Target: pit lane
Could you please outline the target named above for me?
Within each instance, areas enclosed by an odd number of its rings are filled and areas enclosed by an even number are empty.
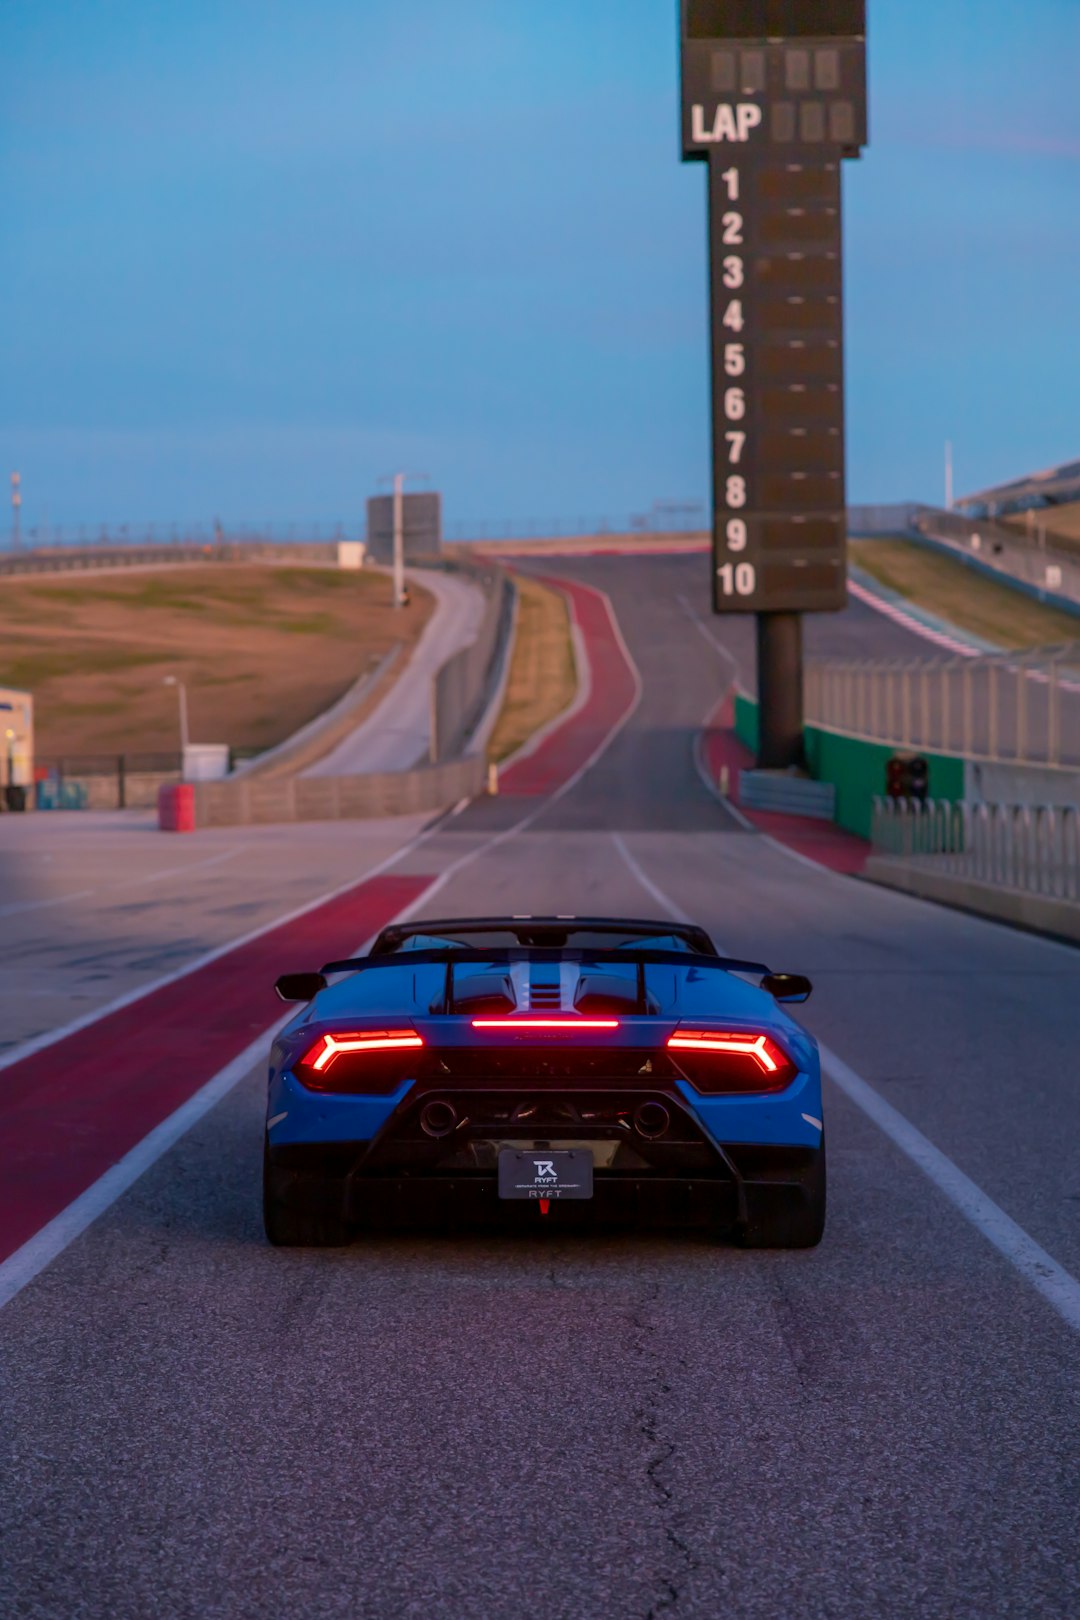
[[[13,1615],[660,1615],[1072,1615],[1080,1577],[1075,1386],[1080,1341],[1056,1313],[849,1097],[829,1087],[830,1223],[820,1251],[769,1255],[640,1233],[588,1238],[388,1237],[321,1254],[272,1252],[262,1244],[257,1213],[262,1074],[254,1069],[0,1313],[0,1609]],[[1080,960],[1075,951],[808,867],[728,819],[696,775],[689,743],[715,699],[724,661],[687,627],[678,598],[698,582],[694,560],[594,560],[558,568],[608,592],[642,681],[640,701],[598,760],[557,797],[482,802],[443,822],[395,871],[446,876],[430,912],[655,910],[661,896],[705,924],[725,947],[815,979],[805,1022],[1063,1265],[1080,1275],[1080,1193],[1074,1148],[1080,1112],[1073,1076]],[[719,628],[738,659],[744,627]]]

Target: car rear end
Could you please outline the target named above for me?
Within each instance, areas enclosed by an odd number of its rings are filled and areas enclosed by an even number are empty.
[[[325,990],[274,1047],[268,1111],[267,1159],[280,1187],[323,1208],[337,1231],[401,1224],[487,1221],[574,1224],[643,1219],[742,1234],[817,1230],[804,1213],[816,1200],[823,1155],[818,1062],[813,1040],[760,990],[741,980],[688,965],[545,961],[470,964],[460,971],[448,1012],[445,964],[406,963]]]

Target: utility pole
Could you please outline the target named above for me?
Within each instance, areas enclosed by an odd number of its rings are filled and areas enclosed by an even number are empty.
[[[183,681],[174,676],[165,676],[163,680],[163,684],[176,687],[178,695],[180,731],[182,753],[188,749],[189,743],[189,732],[186,687]]]
[[[19,472],[12,472],[11,477],[12,533],[12,550],[19,550],[21,546],[21,476]]]
[[[403,495],[404,475],[400,473],[394,475],[393,486],[393,585],[394,607],[400,609],[404,604],[404,544],[403,521]]]
[[[950,512],[953,508],[953,447],[951,441],[945,441],[945,509]]]

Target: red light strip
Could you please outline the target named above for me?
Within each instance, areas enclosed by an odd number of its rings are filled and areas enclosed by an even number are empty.
[[[323,1034],[321,1049],[316,1048],[320,1054],[311,1061],[311,1067],[318,1072],[325,1072],[338,1055],[351,1053],[421,1048],[424,1044],[422,1037],[414,1031],[398,1030],[336,1036],[329,1033]]]
[[[556,1018],[545,1018],[521,1016],[503,1018],[472,1018],[472,1027],[479,1029],[508,1029],[589,1030],[613,1030],[620,1027],[618,1018],[607,1019],[578,1017]]]
[[[669,1048],[677,1050],[701,1050],[733,1053],[753,1058],[766,1073],[776,1072],[779,1066],[768,1050],[768,1037],[762,1033],[755,1037],[730,1034],[709,1034],[702,1031],[683,1034],[672,1034],[667,1043]]]

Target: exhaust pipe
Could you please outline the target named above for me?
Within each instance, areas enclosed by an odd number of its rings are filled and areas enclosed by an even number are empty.
[[[634,1123],[638,1134],[647,1139],[654,1140],[661,1138],[667,1133],[670,1125],[670,1116],[667,1107],[659,1101],[651,1100],[639,1106],[634,1117]]]
[[[448,1101],[436,1100],[425,1104],[420,1116],[420,1124],[423,1131],[430,1137],[438,1139],[446,1136],[453,1131],[458,1121],[457,1111]]]

